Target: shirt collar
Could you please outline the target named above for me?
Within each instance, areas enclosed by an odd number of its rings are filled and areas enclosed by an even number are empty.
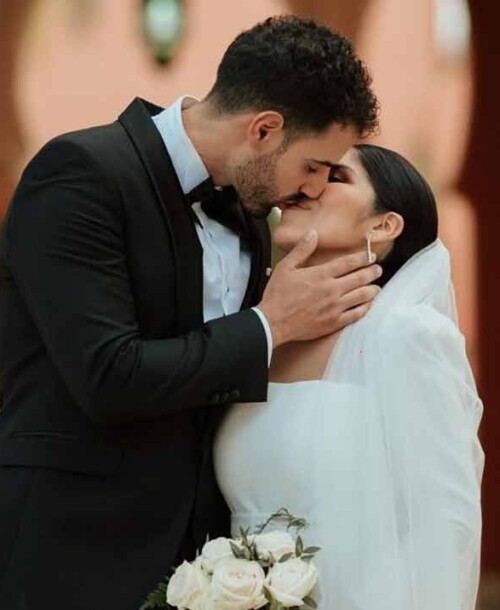
[[[190,139],[185,130],[182,118],[182,112],[183,106],[187,100],[200,101],[190,96],[184,96],[152,118],[161,136],[168,151],[184,194],[188,193],[208,178],[209,174],[201,158]]]

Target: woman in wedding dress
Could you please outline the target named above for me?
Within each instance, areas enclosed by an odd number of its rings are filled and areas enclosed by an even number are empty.
[[[466,356],[464,341],[457,326],[448,252],[437,237],[437,209],[431,190],[419,173],[397,153],[378,147],[363,144],[351,150],[331,172],[330,183],[319,201],[303,201],[284,210],[273,238],[276,245],[288,253],[309,228],[318,231],[318,248],[309,263],[317,264],[365,247],[376,254],[384,272],[379,284],[382,289],[365,318],[337,334],[314,341],[286,345],[274,351],[267,403],[235,405],[226,415],[215,443],[215,465],[219,484],[232,513],[233,534],[242,526],[255,527],[282,506],[309,522],[304,541],[322,547],[316,559],[321,575],[316,596],[321,610],[474,610],[478,584],[481,528],[480,489],[484,458],[477,435],[482,408]]]

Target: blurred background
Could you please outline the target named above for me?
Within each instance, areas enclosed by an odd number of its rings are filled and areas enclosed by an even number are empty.
[[[486,409],[481,434],[488,461],[484,485],[484,529],[481,610],[500,609],[500,412],[500,384],[497,380],[496,361],[500,362],[500,273],[495,269],[500,260],[500,212],[498,208],[496,178],[500,176],[500,122],[497,115],[500,104],[500,37],[496,27],[500,20],[500,4],[494,0],[394,0],[160,0],[0,0],[0,216],[4,211],[25,162],[51,137],[62,132],[113,121],[135,95],[165,106],[186,93],[202,97],[212,85],[218,62],[228,44],[240,31],[273,14],[290,13],[312,17],[350,37],[373,74],[375,89],[382,105],[381,132],[374,140],[397,150],[412,160],[430,181],[439,199],[442,238],[451,251],[460,320]]]

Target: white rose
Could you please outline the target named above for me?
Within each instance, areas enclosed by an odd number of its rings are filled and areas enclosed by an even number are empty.
[[[212,610],[252,610],[260,608],[267,604],[263,588],[265,577],[263,569],[257,562],[234,558],[224,559],[219,562],[214,570],[209,597],[210,602],[208,607]]]
[[[311,593],[318,580],[318,571],[315,565],[311,562],[307,562],[298,558],[294,558],[282,563],[275,564],[269,571],[266,581],[266,587],[276,600],[280,602],[285,608],[299,606],[303,606],[303,599]]]
[[[192,564],[184,561],[176,570],[168,584],[167,591],[167,603],[182,610],[202,610],[206,602],[209,589],[210,581],[208,577],[201,568],[199,562]]]
[[[231,548],[229,539],[220,537],[206,543],[203,548],[201,554],[201,562],[204,570],[210,574],[213,573],[216,566],[221,560],[235,557],[231,549]],[[232,541],[236,544],[238,542]]]
[[[295,549],[295,543],[291,535],[283,531],[274,531],[268,533],[257,535],[253,537],[253,541],[255,542],[259,556],[265,559],[269,559],[269,554],[270,552],[277,561],[284,555],[290,553],[294,553]]]

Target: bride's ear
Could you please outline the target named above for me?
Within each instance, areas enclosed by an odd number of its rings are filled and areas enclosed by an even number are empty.
[[[372,238],[374,243],[381,242],[393,241],[400,236],[404,228],[404,220],[402,216],[395,212],[391,211],[379,217],[379,222],[373,229],[373,236]]]

